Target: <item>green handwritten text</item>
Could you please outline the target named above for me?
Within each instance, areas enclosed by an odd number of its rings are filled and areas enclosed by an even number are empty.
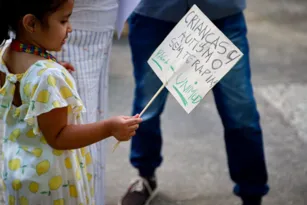
[[[191,82],[185,76],[184,78],[183,73],[182,73],[177,76],[175,84],[173,86],[174,89],[177,93],[182,101],[185,107],[186,106],[188,105],[188,101],[189,102],[193,104],[198,104],[202,99],[203,98],[199,93],[198,89],[194,87],[199,83],[197,81]]]

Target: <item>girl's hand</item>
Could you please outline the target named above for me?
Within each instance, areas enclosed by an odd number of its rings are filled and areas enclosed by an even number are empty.
[[[69,63],[65,62],[59,62],[60,66],[61,65],[68,70],[68,72],[72,73],[73,72],[75,71],[74,67]]]
[[[140,115],[136,115],[132,117],[130,116],[120,116],[114,117],[109,119],[110,131],[111,135],[115,137],[118,141],[126,141],[130,140],[130,138],[136,134],[136,130],[138,129],[139,125],[142,121],[141,117],[140,119],[139,116]]]

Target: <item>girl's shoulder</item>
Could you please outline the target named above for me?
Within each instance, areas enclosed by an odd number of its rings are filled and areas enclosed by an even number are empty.
[[[36,83],[42,81],[43,81],[49,78],[64,79],[68,79],[72,80],[72,76],[70,74],[63,66],[58,63],[51,60],[39,60],[31,66],[25,74],[24,77],[24,81],[29,82]]]
[[[68,73],[68,72],[63,66],[58,63],[51,60],[40,60],[36,62],[29,68],[26,76],[41,77],[46,75],[47,74]]]
[[[50,60],[40,60],[33,64],[28,70],[23,77],[21,84],[21,95],[26,96],[24,100],[34,100],[30,97],[35,97],[35,93],[39,91],[47,92],[51,94],[52,93],[62,92],[62,93],[66,92],[73,93],[77,94],[76,84],[73,78],[67,70],[61,65],[57,63]],[[28,93],[34,93],[31,95]]]

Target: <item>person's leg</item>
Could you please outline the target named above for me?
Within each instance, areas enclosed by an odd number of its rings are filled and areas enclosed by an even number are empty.
[[[260,118],[257,109],[252,87],[249,57],[249,47],[247,37],[247,29],[243,13],[238,14],[214,21],[217,27],[244,53],[243,57],[221,81],[213,88],[216,104],[225,129],[225,135],[226,149],[228,158],[228,162],[231,178],[236,184],[234,190],[235,194],[241,197],[246,205],[255,204],[260,204],[261,199],[269,190],[267,183],[268,178],[267,173],[263,145],[262,132],[260,124]]]
[[[160,125],[160,116],[163,111],[168,92],[165,88],[153,102],[147,110],[142,116],[143,122],[141,123],[136,135],[132,138],[130,160],[132,165],[138,169],[140,177],[142,177],[142,180],[137,181],[132,184],[123,198],[121,199],[120,204],[125,205],[133,205],[138,204],[142,205],[147,203],[153,195],[152,192],[155,190],[156,186],[155,180],[150,179],[154,177],[156,168],[161,164],[162,160],[161,152],[162,140]],[[141,113],[142,111],[150,100],[159,89],[161,87],[162,83],[148,64],[147,61],[155,50],[169,33],[175,25],[175,24],[139,15],[134,13],[129,19],[129,39],[132,56],[132,60],[134,69],[134,75],[136,86],[133,107],[133,114]],[[136,188],[138,184],[142,185],[144,189],[141,188],[140,190]]]
[[[147,62],[149,58],[155,50],[173,28],[174,24],[142,16],[134,13],[129,20],[129,39],[132,56],[132,60],[134,69],[134,75],[136,86],[133,107],[133,114],[141,113],[141,112],[150,100],[159,89],[161,87],[162,83],[148,64]],[[137,133],[132,139],[130,160],[133,166],[139,170],[139,174],[144,177],[153,176],[156,168],[159,166],[162,161],[161,151],[162,139],[160,125],[160,116],[163,111],[168,92],[165,88],[154,101],[143,115],[142,117],[143,121],[137,131]]]

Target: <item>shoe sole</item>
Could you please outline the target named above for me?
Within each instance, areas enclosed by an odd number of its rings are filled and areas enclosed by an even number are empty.
[[[144,205],[149,205],[149,204],[157,194],[158,192],[158,188],[156,188],[152,193]],[[118,205],[122,205],[122,198],[118,203]]]

